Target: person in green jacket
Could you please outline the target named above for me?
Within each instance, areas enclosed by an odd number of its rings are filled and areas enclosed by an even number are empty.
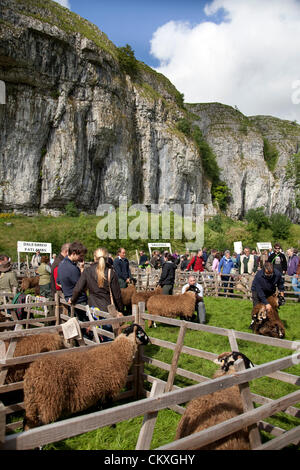
[[[16,275],[12,270],[11,264],[9,258],[5,255],[0,255],[0,291],[4,292],[11,293],[13,292],[13,288],[18,289],[18,281]]]
[[[40,295],[41,295],[47,298],[51,298],[51,268],[49,265],[49,257],[45,255],[41,257],[41,263],[39,267],[37,268],[36,272],[38,273],[39,277]]]

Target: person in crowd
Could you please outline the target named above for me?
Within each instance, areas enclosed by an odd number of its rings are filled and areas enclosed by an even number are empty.
[[[123,308],[120,285],[116,274],[112,265],[108,261],[108,252],[106,248],[101,247],[94,251],[94,263],[89,267],[85,269],[74,287],[72,296],[69,300],[69,303],[76,304],[79,296],[88,289],[88,305],[93,308],[97,308],[101,311],[108,312],[108,306],[113,304],[120,313]],[[108,324],[101,327],[108,331],[113,331],[112,325]],[[106,336],[101,336],[102,341],[109,341]],[[98,319],[102,319],[101,314]]]
[[[221,257],[220,253],[216,252],[213,260],[212,267],[212,272],[214,272],[218,273],[218,269],[221,258]]]
[[[299,280],[300,266],[300,262],[299,258],[297,254],[297,250],[293,248],[291,248],[287,250],[288,260],[287,274],[292,277],[292,287],[295,293],[298,297],[298,302],[300,302],[300,284]]]
[[[74,288],[76,284],[80,278],[81,274],[80,268],[78,267],[78,263],[82,262],[86,256],[87,250],[85,246],[81,243],[76,241],[69,245],[68,251],[68,255],[59,263],[57,271],[57,277],[56,282],[61,288],[66,301],[68,302],[71,297],[72,297]],[[86,315],[84,311],[75,308],[75,314],[80,321],[88,321],[88,317]],[[77,299],[77,304],[86,305],[88,300],[85,292],[81,292]]]
[[[188,283],[183,286],[182,289],[182,294],[190,290],[195,292],[197,293],[197,297],[196,301],[195,308],[197,312],[197,322],[203,324],[205,324],[206,320],[206,312],[203,295],[203,289],[202,285],[196,282],[196,277],[192,275],[188,277]]]
[[[41,262],[39,266],[36,270],[37,274],[39,275],[39,279],[40,295],[41,295],[47,298],[52,298],[51,287],[51,268],[49,264],[49,257],[46,255],[42,255],[41,258]]]
[[[297,269],[299,264],[299,258],[297,254],[297,250],[293,248],[289,248],[287,251],[288,260],[287,265],[287,273],[289,276],[293,276],[297,273]]]
[[[166,258],[167,259],[162,268],[162,270],[160,278],[158,283],[162,288],[164,296],[165,295],[171,295],[173,294],[173,290],[175,279],[175,274],[177,266],[174,264],[172,255],[169,252]]]
[[[108,253],[107,263],[113,267],[113,255],[110,253]]]
[[[217,255],[217,251],[216,249],[212,249],[209,255],[205,264],[205,269],[210,272],[214,271],[213,270],[213,265],[215,257],[216,253]]]
[[[173,261],[177,267],[180,263],[180,256],[177,250],[175,250],[175,252],[173,254]]]
[[[239,273],[242,274],[254,274],[257,270],[257,261],[254,255],[250,253],[250,249],[249,247],[245,247],[244,249],[244,253],[240,256],[238,264]]]
[[[192,270],[196,272],[198,271],[203,273],[205,264],[203,257],[202,256],[203,252],[202,249],[199,249],[197,253],[191,260],[186,269],[186,271]]]
[[[118,281],[121,288],[126,288],[130,282],[131,277],[131,273],[128,260],[126,257],[126,250],[122,247],[118,249],[117,257],[114,259],[113,266],[118,277]]]
[[[228,291],[231,295],[233,291],[233,288],[232,290],[233,285],[231,282],[228,290],[227,288],[229,283],[231,270],[233,269],[233,262],[231,258],[230,251],[231,250],[225,250],[224,255],[221,259],[218,268],[218,274],[222,273],[221,276],[221,280],[223,284],[224,288],[224,293]]]
[[[39,264],[40,266],[41,260],[40,250],[36,250],[36,253],[32,256],[31,263],[32,267],[34,268],[38,268]]]
[[[188,265],[190,261],[190,255],[188,254],[186,254],[182,256],[181,261],[180,267],[181,271],[185,271],[186,270]]]
[[[256,273],[251,287],[253,306],[257,305],[258,303],[262,303],[266,305],[267,311],[271,310],[272,306],[268,303],[267,298],[275,293],[277,288],[280,295],[284,297],[284,281],[281,272],[275,268],[273,263],[269,262],[265,262],[263,268]]]
[[[7,255],[1,253],[0,258],[0,291],[8,293],[13,293],[14,288],[16,291],[18,288],[18,281],[16,275],[12,270],[10,259]]]
[[[279,243],[275,243],[274,246],[274,250],[270,255],[268,259],[268,261],[272,263],[277,270],[281,272],[281,274],[285,274],[287,270],[287,262],[286,258],[284,254],[281,250],[281,247]]]
[[[151,258],[150,261],[151,266],[155,269],[160,269],[161,265],[160,256],[160,254],[158,250],[155,250],[153,253]]]
[[[205,246],[202,251],[202,257],[203,259],[205,264],[206,264],[208,257],[207,249]]]
[[[62,293],[61,287],[57,285],[56,281],[57,277],[57,273],[58,267],[62,260],[68,255],[68,251],[70,244],[71,243],[64,243],[61,248],[60,253],[55,259],[51,266],[51,293],[53,298],[55,297],[55,293],[58,292]]]
[[[263,251],[260,256],[259,263],[259,268],[262,269],[266,261],[268,261],[269,255],[269,254],[268,250],[263,250]]]
[[[139,253],[140,256],[139,261],[139,265],[137,265],[141,268],[146,268],[149,264],[149,262],[148,257],[142,249]]]
[[[54,253],[53,252],[52,257],[50,260],[50,265],[52,265],[55,260],[57,255]]]

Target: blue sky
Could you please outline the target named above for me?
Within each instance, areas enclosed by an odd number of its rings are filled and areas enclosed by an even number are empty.
[[[118,47],[130,44],[137,58],[166,76],[184,96],[187,103],[220,102],[237,108],[246,115],[269,115],[300,122],[300,0],[128,0],[56,0],[61,4],[68,7],[74,12],[94,23]]]
[[[179,21],[188,22],[192,25],[200,23],[207,18],[203,9],[205,5],[210,2],[206,0],[131,0],[127,1],[121,0],[68,0],[72,11],[87,19],[98,26],[100,30],[104,32],[113,43],[118,47],[130,44],[135,53],[136,58],[144,62],[151,67],[155,67],[159,65],[159,61],[150,54],[150,41],[154,32],[161,26],[170,21]],[[219,22],[222,15],[219,12],[214,16],[213,21]]]

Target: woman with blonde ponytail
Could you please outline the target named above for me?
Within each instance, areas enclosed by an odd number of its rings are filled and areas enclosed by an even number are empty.
[[[106,248],[100,247],[94,251],[94,263],[89,267],[84,270],[73,291],[71,302],[72,304],[76,304],[76,300],[81,292],[88,290],[88,305],[92,307],[96,307],[103,311],[108,312],[108,306],[113,302],[117,310],[121,312],[123,308],[121,296],[121,292],[117,276],[112,266],[108,262],[108,253]]]

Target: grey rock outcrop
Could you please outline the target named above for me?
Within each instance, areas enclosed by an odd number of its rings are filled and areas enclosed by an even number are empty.
[[[6,85],[6,105],[0,105],[0,209],[26,213],[44,212],[57,215],[72,200],[80,210],[95,213],[100,204],[107,203],[117,206],[122,195],[134,203],[153,204],[204,204],[206,216],[216,214],[211,195],[211,183],[206,177],[198,150],[194,142],[176,130],[176,121],[185,116],[185,111],[177,103],[175,87],[163,76],[140,63],[141,81],[135,82],[120,69],[116,47],[93,25],[50,0],[46,0],[42,9],[37,0],[2,0],[0,6],[0,78]],[[282,133],[283,121],[267,117],[245,117],[228,106],[213,103],[187,106],[216,155],[222,178],[233,192],[227,214],[241,218],[249,208],[263,206],[270,215],[273,211],[287,213],[295,220],[299,220],[300,211],[294,206],[294,181],[285,179],[284,169],[291,155],[299,150],[300,127],[286,124],[284,137]],[[280,156],[276,171],[270,173],[263,157],[263,140],[265,136],[277,145]]]

